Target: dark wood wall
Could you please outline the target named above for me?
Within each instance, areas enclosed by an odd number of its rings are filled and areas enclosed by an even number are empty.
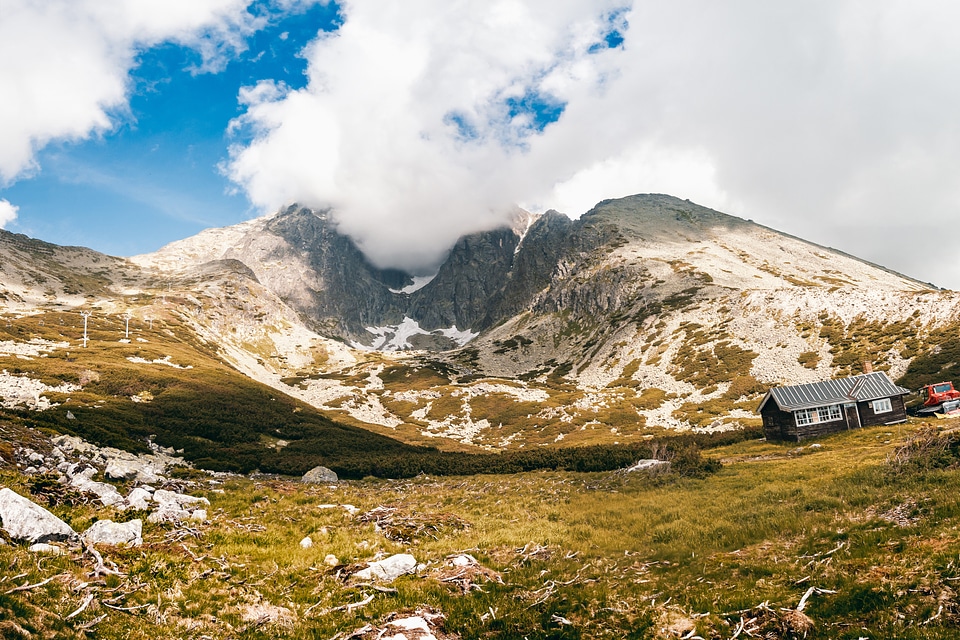
[[[873,413],[872,402],[864,402],[858,403],[858,407],[863,426],[871,426],[898,423],[906,421],[907,415],[903,396],[890,397],[891,403],[892,411],[878,414]]]
[[[860,421],[858,426],[855,416],[848,425],[848,410],[841,404],[842,418],[835,421],[810,424],[797,427],[793,412],[781,411],[772,399],[766,403],[761,412],[765,436],[769,440],[788,440],[795,441],[827,435],[853,428],[889,424],[906,421],[906,411],[903,396],[890,397],[892,411],[878,414],[873,413],[872,402],[862,402],[857,405]]]

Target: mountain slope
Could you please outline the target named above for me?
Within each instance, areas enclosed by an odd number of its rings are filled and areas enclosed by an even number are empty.
[[[960,354],[954,337],[960,328],[957,295],[818,245],[669,196],[641,195],[603,202],[576,221],[553,211],[536,217],[519,211],[514,225],[462,237],[432,280],[372,267],[350,239],[338,233],[330,213],[294,207],[226,229],[210,230],[128,263],[115,258],[103,279],[74,299],[32,290],[37,309],[65,301],[111,315],[175,314],[182,328],[203,340],[221,361],[342,421],[416,444],[475,445],[496,449],[538,445],[628,442],[669,429],[723,430],[756,423],[755,401],[769,385],[813,381],[861,371],[866,362],[911,386],[960,376]],[[54,259],[46,272],[66,272]]]

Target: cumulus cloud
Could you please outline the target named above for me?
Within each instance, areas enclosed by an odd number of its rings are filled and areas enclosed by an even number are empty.
[[[524,175],[527,158],[552,110],[562,110],[568,86],[601,85],[605,55],[599,50],[618,2],[524,2],[501,0],[488,3],[449,3],[444,0],[417,0],[405,3],[350,1],[343,4],[344,25],[335,33],[323,35],[306,49],[309,85],[296,92],[266,81],[241,93],[246,112],[233,126],[250,140],[234,147],[227,173],[245,188],[253,202],[268,210],[290,201],[335,208],[341,226],[377,264],[423,270],[433,266],[460,234],[496,225],[531,188],[543,185],[543,175]]]
[[[202,70],[216,70],[230,52],[243,47],[243,37],[258,26],[258,20],[244,10],[251,0],[7,0],[0,3],[0,94],[0,186],[36,170],[35,152],[53,139],[77,140],[112,129],[116,115],[127,108],[128,72],[134,66],[137,50],[170,40],[195,48],[203,54]]]
[[[0,229],[5,228],[10,223],[14,221],[17,217],[18,211],[18,207],[12,204],[5,199],[0,199]]]
[[[951,240],[930,247],[925,234],[911,230],[921,215],[934,228],[949,228],[960,201],[954,177],[960,166],[960,141],[955,123],[960,87],[948,81],[960,62],[960,43],[952,32],[960,7],[947,1],[837,0],[784,4],[753,0],[731,4],[697,0],[619,2],[512,0],[476,3],[417,0],[400,4],[374,0],[347,0],[343,5],[344,24],[336,34],[324,34],[307,49],[309,84],[297,92],[267,81],[242,93],[246,113],[235,123],[239,139],[226,170],[257,205],[269,210],[291,201],[336,208],[341,225],[379,264],[421,268],[438,259],[458,234],[496,224],[513,203],[578,215],[599,199],[639,192],[667,192],[756,220],[913,274],[936,272],[960,286],[960,258]]]

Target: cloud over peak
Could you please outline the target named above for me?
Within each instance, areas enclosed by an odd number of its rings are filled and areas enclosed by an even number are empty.
[[[526,171],[541,135],[561,117],[572,88],[600,85],[604,64],[599,54],[611,29],[611,16],[623,14],[617,2],[535,2],[449,3],[442,0],[418,0],[401,4],[385,2],[344,2],[344,23],[336,33],[323,34],[306,49],[308,84],[295,91],[265,81],[240,94],[247,111],[233,124],[246,137],[233,147],[226,173],[246,190],[254,204],[269,210],[293,200],[311,206],[333,206],[341,229],[352,236],[375,263],[419,271],[436,264],[459,235],[504,223],[516,203],[526,198],[532,188],[547,186],[542,177]]]

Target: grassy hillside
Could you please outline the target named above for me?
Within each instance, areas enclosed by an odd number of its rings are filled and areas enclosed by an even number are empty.
[[[208,469],[246,472],[264,466],[277,466],[279,458],[299,461],[285,465],[292,471],[301,473],[314,464],[345,465],[356,457],[411,454],[425,451],[361,429],[345,426],[329,420],[312,407],[243,376],[220,362],[212,346],[204,343],[172,318],[153,321],[152,326],[136,321],[132,322],[129,342],[123,342],[126,322],[122,316],[93,315],[88,322],[88,347],[80,348],[77,343],[83,332],[83,320],[78,312],[40,313],[0,324],[0,340],[26,341],[34,339],[73,343],[36,357],[0,356],[0,367],[13,375],[25,375],[55,387],[67,382],[82,387],[75,392],[45,394],[60,406],[40,412],[22,409],[7,409],[4,415],[29,425],[80,436],[95,443],[136,451],[146,449],[147,437],[154,436],[159,445],[183,450],[183,456]],[[310,456],[300,455],[305,448]]]
[[[311,406],[246,377],[221,362],[212,348],[172,318],[154,321],[151,326],[135,321],[128,340],[123,316],[92,316],[88,321],[88,347],[79,347],[75,339],[82,334],[82,318],[78,312],[38,314],[0,324],[0,342],[13,339],[20,344],[39,339],[61,344],[37,356],[0,355],[0,368],[11,374],[38,380],[52,387],[73,384],[74,390],[43,394],[58,406],[41,411],[24,408],[0,409],[0,414],[22,425],[79,436],[97,444],[144,452],[149,440],[174,449],[197,466],[216,471],[259,471],[297,476],[317,465],[327,466],[344,478],[383,477],[412,477],[422,473],[441,475],[480,473],[510,473],[540,469],[591,471],[613,470],[654,455],[670,457],[684,473],[707,473],[713,469],[702,460],[698,449],[758,435],[753,431],[722,435],[676,436],[616,445],[534,448],[497,455],[467,446],[456,452],[444,452],[432,447],[416,446],[358,427],[333,422]]]
[[[537,472],[512,475],[345,482],[336,487],[305,486],[278,480],[235,478],[207,487],[213,521],[189,530],[147,524],[142,549],[104,551],[124,574],[90,581],[79,555],[37,560],[19,546],[0,546],[0,563],[8,568],[0,596],[0,625],[5,637],[82,637],[85,626],[99,638],[333,638],[370,625],[371,638],[392,614],[426,610],[444,613],[447,638],[650,638],[661,637],[954,638],[960,612],[955,586],[960,576],[960,439],[955,433],[931,437],[931,430],[957,425],[950,420],[847,432],[804,447],[755,441],[739,443],[710,452],[726,464],[709,479],[600,473]],[[343,576],[380,553],[412,553],[425,567],[389,586],[346,582]],[[102,508],[60,505],[52,507],[78,529],[114,513]],[[484,569],[455,569],[446,558],[462,551],[472,554]],[[10,470],[0,470],[0,482],[26,493],[28,482]],[[27,591],[9,593],[14,585],[35,584],[52,577],[51,582]],[[90,606],[68,621],[87,594],[94,594]],[[321,505],[356,505],[358,514]],[[306,550],[297,544],[307,534],[315,544]],[[252,606],[265,614],[250,618]]]

